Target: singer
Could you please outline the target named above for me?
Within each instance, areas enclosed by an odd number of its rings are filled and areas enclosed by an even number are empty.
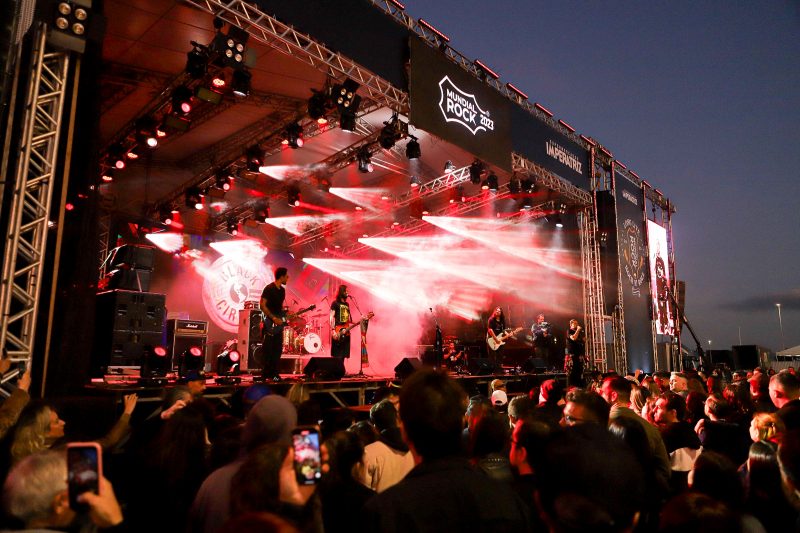
[[[567,387],[576,386],[581,387],[585,386],[583,375],[584,374],[585,336],[585,332],[576,319],[571,319],[569,323],[569,330],[567,338],[565,365],[565,372],[567,375]]]
[[[349,333],[341,334],[338,332],[352,323],[350,309],[347,300],[349,298],[348,287],[342,283],[338,289],[336,298],[331,305],[329,318],[331,331],[331,356],[339,358],[350,358],[350,337]]]

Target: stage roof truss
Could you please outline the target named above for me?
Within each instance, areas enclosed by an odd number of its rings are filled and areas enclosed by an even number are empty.
[[[387,107],[407,113],[409,108],[408,95],[385,80],[360,66],[348,58],[327,48],[307,35],[299,32],[290,26],[259,10],[256,6],[241,0],[226,1],[216,0],[182,0],[186,3],[190,4],[248,32],[255,39],[285,54],[300,60],[336,79],[347,77],[359,83],[367,92],[371,98]]]
[[[586,207],[592,205],[592,195],[544,169],[544,168],[515,153],[512,153],[512,171],[526,174],[534,178],[535,182],[561,194],[567,199],[577,205],[582,207]]]

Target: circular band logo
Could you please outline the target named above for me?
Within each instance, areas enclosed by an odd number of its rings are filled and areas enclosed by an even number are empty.
[[[233,333],[238,332],[239,312],[244,307],[244,303],[249,300],[259,300],[263,288],[272,281],[270,271],[262,261],[253,261],[252,265],[239,262],[228,256],[222,256],[211,265],[204,280],[202,291],[203,301],[206,310],[214,323],[224,330]]]
[[[623,224],[623,229],[621,243],[623,258],[623,267],[627,277],[630,282],[632,291],[635,296],[640,296],[645,277],[645,261],[646,257],[643,237],[640,225],[627,218]]]

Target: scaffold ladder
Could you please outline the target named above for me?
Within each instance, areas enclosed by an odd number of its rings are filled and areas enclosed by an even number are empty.
[[[596,237],[597,233],[597,224],[593,215],[593,211],[591,207],[579,212],[579,218],[581,245],[581,253],[583,268],[583,298],[584,314],[586,322],[586,332],[587,356],[595,368],[603,372],[607,371],[607,359],[605,333],[603,322],[603,307],[602,279],[600,266],[599,249]]]

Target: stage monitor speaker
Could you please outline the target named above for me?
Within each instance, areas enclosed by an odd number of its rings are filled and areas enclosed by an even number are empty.
[[[406,379],[417,370],[421,369],[424,366],[422,361],[418,358],[411,358],[407,357],[402,359],[400,363],[394,368],[395,374],[398,379]]]
[[[345,374],[344,359],[340,358],[324,357],[312,357],[306,365],[303,371],[307,378],[314,380],[332,381],[337,380],[341,380]]]
[[[531,357],[526,360],[522,366],[522,371],[529,373],[544,373],[546,369],[546,363],[544,359]]]
[[[257,309],[244,309],[239,312],[238,345],[238,350],[242,357],[241,370],[261,370],[263,366],[261,329],[262,315],[261,311]]]
[[[471,358],[468,363],[468,370],[471,375],[489,375],[498,373],[500,369],[497,364],[490,359],[486,358]]]
[[[118,290],[112,290],[97,294],[96,300],[96,326],[98,330],[155,332],[164,332],[165,311],[165,294]]]

